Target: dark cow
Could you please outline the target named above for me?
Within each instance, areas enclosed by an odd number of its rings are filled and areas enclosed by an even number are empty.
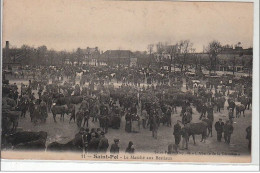
[[[45,150],[46,147],[45,142],[46,144],[46,139],[42,138],[40,139],[25,143],[21,143],[13,147],[15,148],[12,149],[17,150]]]
[[[186,124],[183,128],[185,128],[185,131],[189,137],[191,136],[193,137],[194,145],[196,144],[195,139],[195,135],[202,135],[201,143],[204,140],[205,141],[207,134],[207,123],[203,122],[198,122],[200,123],[190,123]]]
[[[50,143],[47,147],[47,151],[56,151],[60,152],[65,151],[81,151],[83,150],[74,145],[73,140],[70,141],[64,144],[58,143],[59,142],[54,142]]]
[[[82,102],[83,101],[83,97],[81,96],[71,96],[70,99],[70,103],[73,104],[78,104]]]
[[[10,130],[12,123],[6,115],[5,117],[2,113],[3,117],[2,115],[2,134],[8,134],[6,133],[10,132]]]
[[[17,105],[14,99],[8,98],[4,97],[6,98],[3,98],[3,103],[5,103],[10,106],[13,107],[15,107]]]
[[[57,106],[59,105],[53,105],[51,109],[52,115],[53,113],[53,118],[55,123],[57,122],[56,119],[56,115],[59,114],[61,115],[60,120],[62,120],[62,118],[64,122],[64,116],[66,113],[68,116],[68,109],[67,105]]]
[[[213,121],[210,119],[203,119],[202,121],[207,123],[207,126],[208,132],[207,136],[211,135],[212,138],[212,129]]]
[[[18,132],[14,134],[7,136],[6,137],[6,142],[11,144],[12,145],[14,149],[32,150],[45,150],[45,145],[47,137],[47,132],[39,131],[41,132],[37,132],[21,131],[23,132]]]
[[[245,114],[244,114],[246,107],[245,109],[245,105],[241,104],[237,104],[239,105],[236,105],[236,117],[238,117],[239,118],[241,114],[242,112],[244,117],[245,117]]]
[[[3,110],[2,113],[3,118],[12,124],[12,131],[16,131],[18,124],[19,117],[21,114],[21,112],[16,110],[12,111],[8,110]]]
[[[57,106],[59,106],[66,105],[70,103],[70,98],[68,97],[60,97],[56,99],[54,99],[54,104],[55,102]]]

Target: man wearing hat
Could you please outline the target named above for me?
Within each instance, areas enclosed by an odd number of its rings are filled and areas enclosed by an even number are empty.
[[[230,144],[231,136],[231,135],[233,132],[233,128],[232,123],[228,120],[227,120],[223,127],[224,135],[225,143]]]
[[[119,145],[119,139],[114,139],[114,144],[112,144],[110,149],[110,153],[118,154],[119,152],[119,148],[120,150]]]
[[[221,118],[219,118],[219,122],[218,120],[215,124],[215,129],[217,133],[217,141],[220,142],[221,142],[222,134],[223,133],[224,121],[223,123]]]
[[[234,115],[233,117],[233,112],[232,108],[229,108],[229,113],[228,114],[230,123],[234,122],[233,121]]]
[[[177,122],[174,126],[174,130],[173,134],[175,139],[175,145],[177,145],[178,146],[181,140],[181,127],[179,123],[181,121],[177,120]]]
[[[75,136],[73,142],[74,145],[78,147],[78,149],[84,149],[85,145],[84,147],[85,140],[85,136],[86,134],[85,133],[85,129],[84,128],[80,128],[80,130]]]
[[[91,153],[96,152],[97,152],[98,146],[99,144],[99,140],[100,139],[96,138],[96,134],[95,133],[91,133],[91,138],[90,142],[88,146],[88,152],[93,152]]]
[[[101,135],[98,147],[98,152],[105,153],[106,153],[108,146],[109,148],[108,140],[105,136],[105,133],[102,131],[100,135]]]

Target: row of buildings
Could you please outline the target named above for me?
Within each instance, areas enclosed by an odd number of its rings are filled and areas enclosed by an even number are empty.
[[[103,52],[97,47],[92,48],[88,47],[85,49],[80,49],[79,53],[74,55],[74,56],[68,56],[71,54],[65,54],[61,56],[63,60],[60,62],[66,64],[89,64],[95,66],[111,65],[124,66],[148,66],[152,66],[169,70],[171,68],[180,67],[180,64],[183,63],[184,55],[177,51],[175,55],[172,55],[165,51],[157,52],[150,54],[146,52],[133,52],[129,50],[108,50]],[[245,49],[241,46],[238,45],[234,47],[225,47],[218,56],[216,65],[215,69],[218,71],[242,71],[247,70],[251,67],[252,69],[253,49],[251,48]],[[185,66],[200,66],[207,67],[209,63],[209,55],[203,52],[201,53],[190,53],[185,56]],[[3,65],[8,64],[16,63],[20,63],[18,61],[14,62],[12,59],[11,52],[9,52],[9,41],[6,42],[6,47],[4,52]],[[20,58],[15,54],[16,60]],[[78,59],[76,61],[75,56],[76,55]]]
[[[99,47],[91,48],[87,47],[86,49],[83,49],[84,54],[83,55],[81,61],[82,64],[88,64],[96,66],[105,65],[118,65],[127,66],[150,65],[160,66],[162,68],[169,68],[169,61],[171,66],[178,64],[177,57],[173,57],[168,53],[165,50],[160,53],[155,53],[149,54],[142,52],[133,52],[129,50],[109,50],[102,52],[97,48]],[[252,63],[253,55],[253,48],[244,49],[240,46],[224,48],[218,56],[218,61],[216,67],[216,71],[242,71],[248,68],[248,63]],[[204,67],[208,63],[209,57],[208,53],[203,52],[201,53],[191,53],[187,55],[186,64],[190,64],[190,65],[194,64],[194,58],[198,59],[198,63],[202,64]],[[70,58],[65,58],[65,64],[71,64]],[[178,59],[182,59],[181,54],[178,54]],[[77,64],[77,62],[74,63]]]

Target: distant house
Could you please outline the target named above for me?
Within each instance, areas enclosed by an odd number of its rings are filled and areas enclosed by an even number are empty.
[[[230,47],[228,48],[224,48],[221,52],[221,54],[230,54],[245,55],[253,55],[253,48],[244,49],[240,46],[235,46],[235,48]]]
[[[91,65],[97,65],[99,62],[100,55],[100,51],[99,51],[98,47],[92,48],[88,47],[85,49],[83,49],[84,58],[83,59],[83,64],[87,64],[89,63]]]
[[[137,58],[130,58],[130,67],[132,67],[137,66]]]
[[[94,65],[98,65],[100,56],[100,49],[99,51],[98,47],[92,48],[88,47],[85,49],[80,49],[80,53],[81,57],[80,56],[80,61],[79,63],[86,64]],[[63,61],[64,64],[71,64],[72,62],[71,63],[71,58],[73,58],[73,57],[65,57]],[[75,56],[74,54],[74,61],[74,65],[78,63],[76,54]]]
[[[138,61],[132,60],[130,59],[135,58],[133,53],[129,50],[108,50],[104,52],[101,57],[102,60],[100,61],[103,61],[110,65],[117,65],[130,66],[130,65],[132,61],[132,65]]]
[[[217,63],[216,70],[219,71],[233,71],[233,67],[235,72],[239,71],[243,71],[247,69],[247,70],[251,70],[250,68],[248,69],[248,65],[249,63],[253,58],[253,50],[252,48],[246,49],[241,48],[243,47],[235,47],[234,49],[232,48],[224,48],[224,49],[217,57]],[[201,60],[205,62],[205,60],[209,63],[209,55],[206,53],[196,53],[197,57],[201,58]]]
[[[171,55],[168,53],[164,51],[165,52],[163,52],[160,54],[156,53],[155,56],[155,60],[158,62],[165,61],[166,60],[170,60],[171,59]]]
[[[71,64],[71,62],[69,58],[67,57],[65,58],[64,58],[63,62],[64,60],[64,64]]]

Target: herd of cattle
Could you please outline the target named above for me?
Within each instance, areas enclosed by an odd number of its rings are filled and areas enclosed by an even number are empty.
[[[104,132],[108,132],[109,127],[116,129],[120,128],[122,116],[129,117],[131,122],[138,117],[138,122],[145,118],[150,126],[153,118],[156,118],[158,125],[163,124],[171,124],[171,118],[172,113],[177,112],[175,107],[181,107],[182,124],[185,125],[186,133],[193,138],[195,144],[195,135],[202,135],[202,141],[211,133],[212,136],[212,125],[214,121],[213,111],[215,108],[219,111],[225,108],[225,102],[228,101],[228,107],[237,118],[251,105],[252,99],[252,95],[245,95],[240,92],[223,93],[217,90],[213,94],[212,90],[203,86],[199,86],[196,94],[190,90],[182,92],[177,82],[170,85],[164,82],[141,87],[134,84],[123,82],[124,78],[118,78],[124,83],[119,87],[115,87],[112,83],[105,84],[103,78],[94,79],[95,74],[83,77],[80,77],[80,85],[76,84],[76,75],[69,75],[68,71],[58,72],[54,70],[49,77],[53,82],[49,83],[48,77],[38,79],[30,79],[28,85],[22,84],[19,91],[17,84],[3,84],[2,91],[3,94],[2,105],[3,145],[10,146],[14,149],[36,149],[45,150],[46,146],[47,132],[35,132],[17,131],[18,123],[20,117],[25,117],[29,113],[31,123],[38,125],[45,123],[50,112],[53,117],[53,121],[57,123],[56,116],[60,114],[60,120],[64,121],[64,115],[70,115],[70,119],[69,124],[73,119],[79,128],[88,126],[89,119],[93,117],[93,121],[99,121],[100,126]],[[47,150],[57,149],[78,150],[79,148],[72,140],[65,144],[60,144],[56,142],[49,144]],[[192,122],[194,110],[192,110],[192,105],[201,115],[201,122],[196,123]],[[148,117],[142,117],[142,110],[146,110]],[[62,76],[68,76],[65,82]],[[43,74],[48,73],[46,69]],[[84,85],[86,81],[89,85]],[[170,118],[168,112],[168,111],[170,111]]]

